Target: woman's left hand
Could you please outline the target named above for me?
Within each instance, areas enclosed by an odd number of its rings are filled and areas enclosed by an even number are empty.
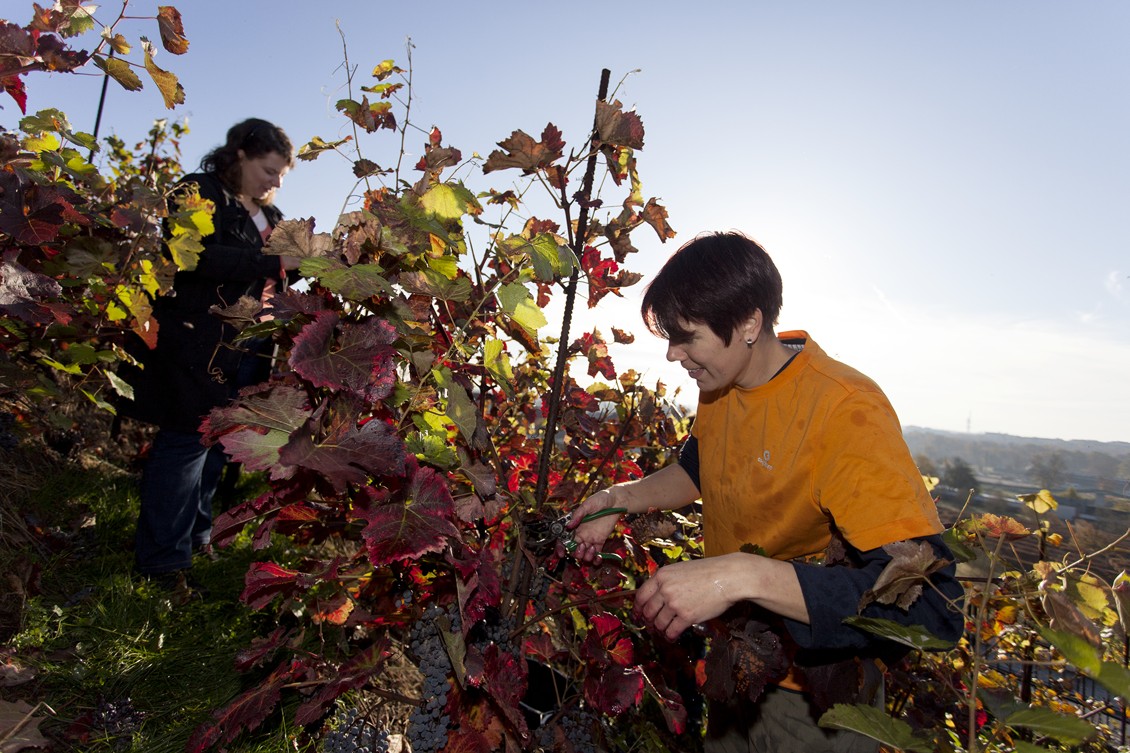
[[[781,616],[805,623],[809,621],[807,606],[795,571],[791,563],[752,554],[738,552],[720,556],[674,563],[662,567],[636,591],[635,612],[669,639],[674,640],[687,628],[717,617],[739,601],[751,601]]]
[[[687,628],[719,616],[743,597],[737,593],[736,583],[744,569],[740,558],[729,555],[674,563],[662,567],[636,591],[635,613],[671,640],[675,640]]]

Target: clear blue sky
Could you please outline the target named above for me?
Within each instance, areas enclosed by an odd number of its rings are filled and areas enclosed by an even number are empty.
[[[441,127],[446,143],[484,156],[516,127],[536,133],[551,120],[577,145],[586,135],[601,67],[611,68],[614,82],[633,69],[617,96],[640,112],[648,134],[639,162],[646,195],[660,197],[679,236],[665,247],[643,229],[632,269],[652,274],[676,245],[707,229],[740,229],[764,243],[786,278],[780,329],[806,329],[828,352],[877,379],[907,425],[1048,437],[1130,441],[1130,4],[1119,0],[1072,3],[1049,0],[926,3],[901,0],[615,4],[605,2],[533,3],[224,2],[195,0],[179,4],[191,46],[185,57],[162,53],[157,62],[181,77],[187,103],[169,114],[152,85],[134,94],[113,85],[102,131],[139,139],[154,117],[186,117],[192,130],[183,143],[186,163],[195,163],[236,120],[255,115],[278,122],[298,145],[317,135],[330,140],[345,133],[333,104],[342,94],[340,25],[363,84],[380,59],[406,63],[405,40],[414,42],[414,122]],[[277,202],[292,217],[315,216],[320,230],[329,230],[353,182],[345,162],[325,158],[292,171]],[[94,77],[28,76],[29,110],[61,105],[79,130],[91,130],[100,84]],[[637,344],[612,352],[621,371],[631,367],[685,388],[684,399],[693,403],[694,385],[663,360],[662,343],[637,328]],[[600,311],[601,322],[636,323],[639,293]],[[386,134],[368,141],[369,157],[388,163],[398,145]],[[23,25],[30,16],[30,2],[8,0],[4,13]],[[134,22],[127,34],[157,36],[154,22]],[[0,122],[11,127],[19,111],[4,101]],[[134,1],[131,14],[153,13],[156,3]]]

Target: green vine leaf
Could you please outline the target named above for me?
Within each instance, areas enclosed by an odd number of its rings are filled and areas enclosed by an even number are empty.
[[[819,721],[820,726],[835,729],[850,730],[864,735],[891,747],[914,753],[930,753],[933,749],[927,740],[914,734],[912,728],[901,720],[893,718],[882,709],[866,705],[836,704],[833,708],[823,714]]]
[[[1029,729],[1043,736],[1049,736],[1069,745],[1078,745],[1091,738],[1096,734],[1095,728],[1087,722],[1077,717],[1061,714],[1046,708],[1032,707],[1015,712],[1002,721],[1007,725],[1014,728]]]
[[[1042,638],[1058,650],[1068,662],[1115,694],[1123,698],[1130,698],[1130,670],[1115,663],[1103,661],[1101,651],[1085,638],[1080,636],[1041,625],[1035,626]]]
[[[533,334],[548,322],[542,311],[535,304],[527,288],[522,283],[512,283],[501,286],[498,290],[497,294],[504,311],[525,330]]]
[[[119,58],[113,58],[95,55],[92,59],[95,66],[102,70],[120,85],[128,91],[137,91],[143,89],[143,84],[129,63]]]
[[[394,294],[393,289],[386,278],[384,270],[377,264],[361,264],[349,266],[337,259],[329,257],[304,258],[300,263],[299,270],[304,277],[315,278],[323,286],[333,293],[353,301],[363,301],[378,296],[390,297]]]
[[[889,619],[854,616],[845,619],[844,623],[872,634],[917,650],[930,651],[948,650],[953,647],[953,643],[936,637],[920,626],[906,626]]]
[[[426,191],[420,198],[420,207],[442,220],[456,220],[468,214],[473,215],[481,214],[482,208],[473,193],[460,184],[437,183]]]

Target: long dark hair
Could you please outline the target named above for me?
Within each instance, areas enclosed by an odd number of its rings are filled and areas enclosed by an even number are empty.
[[[641,307],[644,322],[650,331],[677,343],[685,341],[690,333],[681,323],[705,323],[728,346],[735,329],[758,310],[763,314],[763,331],[770,332],[776,323],[783,301],[781,276],[772,260],[760,245],[739,232],[705,234],[687,243],[668,260],[646,290]]]
[[[271,153],[276,153],[286,158],[293,165],[293,145],[282,129],[263,119],[251,118],[234,125],[228,130],[225,143],[209,152],[201,161],[200,169],[205,172],[214,173],[229,190],[237,194],[241,192],[241,171],[239,155],[240,150],[248,158],[256,158]]]

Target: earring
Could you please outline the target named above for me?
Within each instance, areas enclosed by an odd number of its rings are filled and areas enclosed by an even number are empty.
[[[747,338],[746,341],[747,348],[752,348],[754,342],[753,338]]]

